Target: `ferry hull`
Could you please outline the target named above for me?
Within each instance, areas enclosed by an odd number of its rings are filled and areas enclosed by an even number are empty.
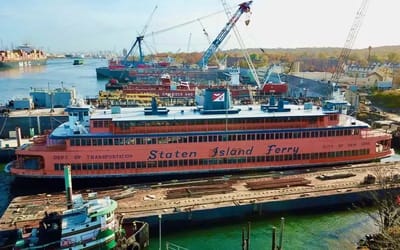
[[[187,178],[196,178],[202,176],[204,177],[209,176],[222,176],[232,174],[247,174],[255,172],[261,173],[267,171],[281,171],[296,170],[318,168],[351,164],[367,163],[377,159],[371,159],[373,160],[351,161],[346,161],[334,163],[307,165],[302,164],[295,166],[280,166],[258,167],[242,169],[212,169],[202,170],[202,169],[182,171],[165,171],[141,173],[121,173],[99,174],[77,174],[73,175],[73,179],[79,181],[91,181],[89,180],[97,181],[110,180],[110,183],[113,183],[113,179],[118,182],[122,179],[128,183],[136,182],[139,183],[157,181],[178,179]],[[22,179],[36,179],[40,180],[47,179],[53,179],[55,180],[64,178],[60,175],[51,175],[44,172],[38,173],[37,171],[33,172],[27,171],[17,171],[13,170],[12,172],[10,170],[6,172],[12,173],[15,177]]]
[[[272,171],[281,170],[279,171],[336,166],[350,164],[362,163],[374,161],[379,161],[379,159],[388,157],[393,153],[390,151],[377,154],[366,157],[334,159],[328,159],[311,162],[312,161],[304,161],[300,160],[295,162],[273,162],[262,164],[251,163],[243,164],[225,164],[221,165],[215,164],[189,166],[157,168],[146,167],[141,169],[129,169],[125,168],[117,169],[108,169],[94,170],[72,169],[73,179],[85,181],[91,179],[93,180],[112,179],[124,180],[128,182],[140,182],[166,180],[218,175],[235,174],[268,171]],[[76,164],[69,162],[70,163],[60,160],[61,153],[55,152],[47,158],[59,160],[48,161],[47,165],[52,166],[59,165],[60,169],[41,169],[37,170],[16,168],[10,168],[12,174],[19,178],[26,179],[59,179],[63,178],[62,171],[62,166],[66,165],[70,165],[74,166]],[[117,155],[110,156],[113,160],[110,161],[121,166],[123,165],[116,157],[118,156],[130,158],[129,152],[120,151]],[[97,155],[89,154],[84,155],[80,154],[80,158],[95,159]],[[64,159],[69,158],[75,158],[77,153],[67,154],[64,153]],[[36,154],[40,155],[40,151]]]
[[[117,68],[113,69],[108,67],[100,67],[96,69],[96,75],[98,79],[116,79],[121,82],[134,81],[146,81],[153,82],[160,78],[163,74],[167,73],[175,80],[190,81],[194,81],[197,83],[202,83],[200,82],[208,83],[208,81],[229,80],[229,72],[225,70],[209,69],[211,70],[206,71],[190,69],[186,69],[152,68]],[[245,83],[254,83],[249,80]]]
[[[215,142],[198,142],[205,136],[183,136],[187,142],[171,141],[167,144],[167,140],[177,138],[162,136],[158,139],[135,139],[134,145],[132,139],[110,139],[118,145],[81,146],[88,143],[86,138],[74,140],[71,145],[46,145],[46,138],[36,138],[37,145],[24,145],[16,151],[17,159],[11,168],[11,173],[18,177],[41,178],[63,178],[63,167],[69,164],[72,168],[73,178],[136,178],[160,176],[179,176],[195,174],[217,174],[233,172],[317,167],[373,161],[390,156],[393,152],[390,148],[390,135],[384,134],[375,135],[357,134],[340,137],[324,138],[324,142],[319,138],[251,140],[236,141],[236,139],[253,138],[259,135],[256,131],[255,134],[239,135],[234,141],[223,141],[229,136],[215,135],[206,136],[212,140],[222,140]],[[277,136],[293,133],[298,132],[280,132]],[[109,139],[105,139],[104,143],[110,143]],[[143,144],[146,140],[150,144],[144,145]],[[188,142],[195,139],[197,142]],[[94,138],[92,143],[98,140]],[[375,146],[379,142],[381,146]]]

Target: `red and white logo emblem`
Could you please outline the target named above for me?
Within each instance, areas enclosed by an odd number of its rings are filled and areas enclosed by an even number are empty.
[[[217,93],[213,93],[212,96],[212,101],[215,102],[220,102],[224,101],[225,97],[224,99],[225,93],[223,92],[215,92]]]

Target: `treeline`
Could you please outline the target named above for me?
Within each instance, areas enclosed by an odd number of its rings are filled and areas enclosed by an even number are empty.
[[[290,64],[297,61],[303,62],[304,61],[310,62],[314,61],[315,63],[328,62],[324,67],[326,71],[332,71],[332,66],[337,60],[342,50],[341,48],[329,47],[323,48],[307,48],[285,49],[276,49],[254,48],[247,50],[256,68],[257,67],[264,67],[274,63],[285,63]],[[400,46],[383,46],[381,47],[373,47],[362,49],[356,49],[352,50],[349,56],[347,64],[356,64],[364,67],[373,63],[389,63],[387,62],[398,64],[400,63]],[[209,65],[218,65],[217,60],[221,62],[228,60],[228,66],[239,66],[244,68],[248,67],[241,50],[236,49],[232,50],[220,51],[216,53],[216,57],[213,56],[210,60]],[[201,59],[203,52],[194,52],[190,53],[161,53],[154,55],[150,55],[147,57],[157,58],[161,58],[169,56],[175,59],[176,63],[190,65],[197,64]],[[301,70],[309,71],[318,70],[313,68],[313,62],[308,67]]]
[[[375,92],[371,95],[369,97],[374,104],[375,105],[380,107],[388,111],[393,112],[399,112],[400,108],[400,92],[397,88],[393,90],[379,91],[373,91]]]

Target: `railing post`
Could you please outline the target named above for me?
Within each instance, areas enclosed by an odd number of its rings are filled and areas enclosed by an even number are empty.
[[[162,230],[161,226],[161,222],[162,216],[161,214],[158,215],[159,221],[159,250],[163,249],[162,248],[162,242],[161,244],[162,240],[162,233],[161,229]]]

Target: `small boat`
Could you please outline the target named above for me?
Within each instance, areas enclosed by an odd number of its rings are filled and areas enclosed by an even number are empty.
[[[82,65],[83,63],[83,59],[74,59],[73,64],[74,65]]]
[[[89,193],[87,199],[83,199],[82,194],[73,195],[70,185],[71,180],[69,167],[65,167],[66,176],[67,202],[67,209],[63,211],[54,211],[50,213],[45,212],[43,218],[37,223],[33,220],[26,219],[22,222],[16,223],[15,229],[0,231],[0,249],[109,249],[145,249],[149,244],[149,231],[147,222],[136,221],[132,219],[126,219],[122,218],[118,220],[115,211],[117,207],[117,202],[109,197],[98,198],[96,193]]]
[[[147,222],[121,219],[118,223],[114,214],[117,205],[116,201],[109,198],[97,198],[95,193],[91,193],[85,202],[80,194],[73,197],[73,207],[60,213],[57,212],[45,213],[45,217],[40,221],[38,227],[25,227],[7,231],[0,231],[0,238],[8,239],[0,242],[0,249],[105,249],[144,249],[149,246],[148,237],[149,231]]]

